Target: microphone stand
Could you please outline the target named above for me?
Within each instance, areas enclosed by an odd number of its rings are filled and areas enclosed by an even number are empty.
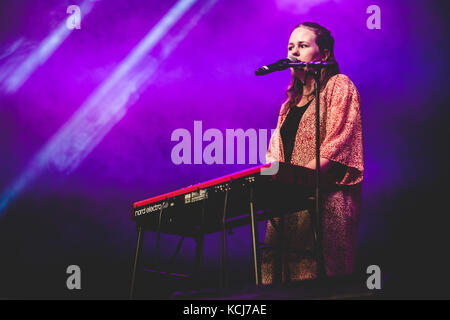
[[[283,59],[272,65],[263,67],[259,69],[254,73],[257,75],[264,75],[271,72],[284,70],[291,67],[303,68],[306,67],[311,67],[315,82],[314,87],[315,91],[316,107],[315,128],[316,126],[315,143],[316,159],[315,182],[315,210],[314,215],[311,215],[312,221],[312,226],[315,245],[315,251],[317,263],[317,278],[322,280],[326,275],[323,251],[323,246],[322,242],[323,238],[322,229],[322,218],[320,204],[320,128],[320,103],[319,99],[320,89],[320,79],[321,69],[333,64],[334,62],[319,61],[307,62],[298,61],[295,57],[290,57],[287,59]]]
[[[320,91],[320,79],[321,69],[334,63],[326,62],[321,62],[292,62],[285,64],[289,67],[306,67],[308,66],[312,68],[312,73],[315,81],[314,85],[316,105],[315,127],[316,131],[315,138],[316,164],[315,177],[315,211],[312,217],[313,234],[314,238],[317,264],[317,279],[323,279],[326,275],[325,265],[323,253],[323,248],[322,219],[320,203],[321,203],[320,176],[320,101],[319,97]]]
[[[315,91],[316,107],[316,117],[315,121],[316,129],[315,139],[316,145],[316,168],[315,173],[316,177],[315,200],[315,211],[314,220],[315,230],[314,234],[316,247],[317,271],[317,275],[318,279],[324,278],[326,276],[322,241],[323,241],[322,230],[322,218],[320,204],[320,144],[320,102],[319,98],[320,90],[320,68],[314,68],[313,71],[315,82],[314,87]]]

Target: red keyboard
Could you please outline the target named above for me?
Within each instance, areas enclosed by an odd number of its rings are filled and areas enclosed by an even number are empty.
[[[162,232],[189,236],[197,233],[200,227],[205,233],[218,232],[226,219],[226,227],[231,228],[249,223],[248,219],[250,197],[252,197],[255,211],[265,218],[282,211],[287,212],[301,209],[312,203],[310,198],[314,193],[315,171],[304,167],[278,162],[273,162],[251,168],[153,197],[133,203],[132,212],[132,219],[148,230],[158,230]]]

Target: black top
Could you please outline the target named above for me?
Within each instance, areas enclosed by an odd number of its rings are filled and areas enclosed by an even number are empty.
[[[285,162],[288,163],[290,162],[294,146],[295,139],[299,125],[301,119],[304,113],[312,101],[312,100],[305,105],[301,107],[294,107],[290,108],[289,112],[280,130],[283,145]]]

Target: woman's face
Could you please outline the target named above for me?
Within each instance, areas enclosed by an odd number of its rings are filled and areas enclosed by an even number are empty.
[[[292,55],[302,62],[308,62],[321,60],[322,58],[318,45],[316,43],[316,36],[314,32],[307,28],[299,27],[294,30],[291,35],[289,40],[288,49],[288,55]],[[299,77],[300,76],[304,77],[304,69],[294,69],[293,71],[295,76]]]

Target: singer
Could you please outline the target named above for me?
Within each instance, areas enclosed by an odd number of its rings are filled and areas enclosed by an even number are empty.
[[[295,27],[290,37],[288,47],[288,55],[302,62],[320,61],[335,62],[320,71],[320,164],[322,180],[330,179],[341,188],[321,194],[322,240],[326,276],[348,275],[354,271],[357,231],[361,205],[361,184],[364,172],[362,126],[359,93],[352,81],[346,75],[341,74],[333,52],[334,40],[328,29],[316,23],[306,22]],[[303,68],[291,68],[292,79],[287,89],[287,99],[281,106],[276,129],[271,138],[266,156],[266,162],[278,161],[287,162],[312,169],[316,169],[315,148],[315,110],[314,79],[310,70]],[[268,246],[264,249],[262,257],[262,283],[267,284],[316,278],[317,274],[317,265],[313,249],[313,237],[309,212],[305,210],[284,216],[283,221],[279,218],[267,224],[265,242]],[[283,242],[279,236],[280,227],[283,231]]]

